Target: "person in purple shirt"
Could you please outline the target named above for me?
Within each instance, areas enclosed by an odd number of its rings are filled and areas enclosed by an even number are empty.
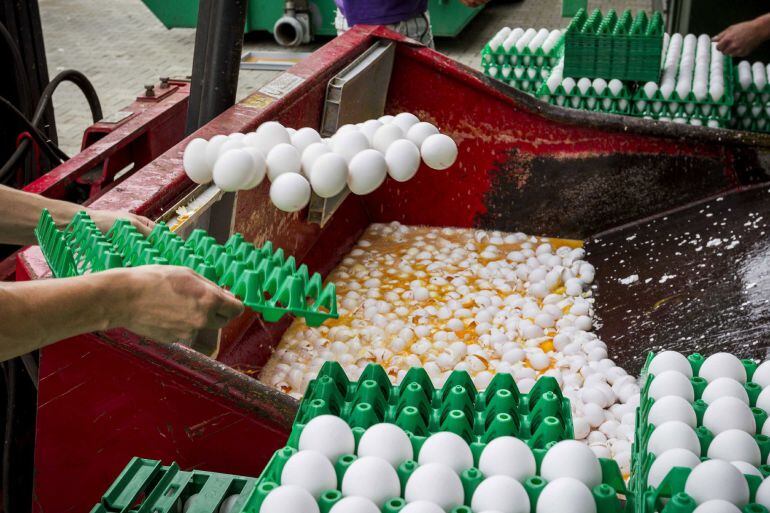
[[[348,28],[358,24],[379,25],[384,25],[393,30],[418,41],[427,46],[433,48],[433,39],[428,11],[428,0],[334,0],[338,8],[335,24],[338,34],[345,32]],[[460,0],[465,6],[474,7],[482,5],[489,0]]]

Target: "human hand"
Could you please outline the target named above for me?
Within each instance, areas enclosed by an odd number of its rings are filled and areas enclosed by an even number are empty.
[[[717,43],[717,49],[725,54],[737,57],[744,57],[750,53],[766,39],[765,32],[761,19],[755,19],[730,26],[719,34],[713,37],[712,40]]]
[[[125,211],[100,210],[92,209],[88,209],[88,214],[102,232],[106,233],[118,219],[128,219],[134,227],[141,233],[147,237],[155,225],[153,221],[145,217]]]
[[[477,7],[485,4],[490,0],[460,0],[461,3],[468,7]]]
[[[244,306],[235,296],[186,267],[151,265],[107,271],[99,274],[114,273],[113,280],[123,298],[118,306],[117,319],[112,324],[164,343],[191,342],[200,329],[220,329],[243,312]]]

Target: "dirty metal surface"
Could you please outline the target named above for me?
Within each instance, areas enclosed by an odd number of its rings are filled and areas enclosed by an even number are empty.
[[[666,348],[686,353],[728,351],[743,357],[765,358],[770,341],[770,184],[728,194],[601,234],[587,241],[588,260],[596,266],[595,307],[601,322],[599,332],[617,363],[631,372],[639,372],[647,352]]]

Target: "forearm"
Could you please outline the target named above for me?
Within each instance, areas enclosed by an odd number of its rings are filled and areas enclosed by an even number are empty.
[[[132,295],[130,275],[117,270],[72,278],[0,283],[0,361],[21,355],[57,341],[83,333],[108,329],[122,325],[119,317]]]
[[[758,17],[752,22],[757,28],[758,33],[761,37],[763,41],[770,39],[770,13],[763,15]]]
[[[56,223],[61,227],[66,226],[75,214],[86,207],[69,202],[52,199],[0,185],[0,243],[26,245],[35,243],[33,231],[44,208],[50,211]]]

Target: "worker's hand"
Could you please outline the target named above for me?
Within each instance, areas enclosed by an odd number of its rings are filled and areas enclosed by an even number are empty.
[[[490,0],[460,0],[461,3],[469,7],[477,7],[485,4]]]
[[[756,48],[766,39],[764,27],[761,18],[732,25],[711,39],[717,43],[717,49],[725,54],[736,57],[743,57],[749,54]]]
[[[235,296],[186,267],[153,265],[105,271],[115,274],[115,281],[125,292],[125,304],[121,309],[114,325],[126,328],[136,333],[164,343],[180,342],[189,343],[195,336],[198,330],[222,328],[231,320],[243,312],[244,306]]]
[[[88,214],[100,230],[105,233],[112,227],[116,220],[121,219],[128,219],[134,227],[145,236],[149,235],[155,224],[154,222],[147,218],[142,216],[125,211],[97,210],[93,209],[89,209]]]

